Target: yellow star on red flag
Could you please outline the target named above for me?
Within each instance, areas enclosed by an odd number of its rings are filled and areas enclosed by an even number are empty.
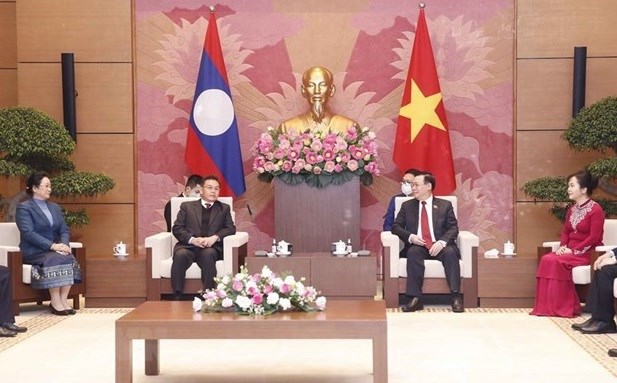
[[[393,152],[393,161],[401,172],[411,168],[421,169],[434,175],[438,181],[433,192],[437,195],[445,195],[452,194],[456,189],[456,183],[452,150],[450,145],[449,128],[442,94],[425,15],[424,7],[420,7],[408,72],[404,87],[403,96],[397,122],[397,127]]]
[[[410,134],[412,143],[425,125],[429,125],[432,127],[445,131],[446,129],[436,112],[436,109],[442,99],[441,92],[426,97],[413,79],[411,81],[411,92],[410,103],[401,107],[399,115],[410,119],[411,125]]]

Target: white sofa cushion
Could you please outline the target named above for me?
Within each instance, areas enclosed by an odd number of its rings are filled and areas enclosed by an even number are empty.
[[[590,284],[591,282],[591,269],[589,265],[585,265],[587,266],[578,266],[573,268],[572,271],[572,275],[574,284]]]
[[[441,262],[437,260],[426,259],[424,262],[425,267],[424,278],[445,278],[445,271]],[[399,277],[407,278],[406,270],[407,258],[400,258],[398,263],[399,265]],[[464,268],[464,261],[459,261],[460,265],[461,277],[465,277]]]
[[[160,277],[165,278],[171,278],[171,269],[173,258],[168,258],[160,261]],[[201,270],[197,264],[193,263],[186,272],[186,279],[201,279]],[[225,275],[224,270],[224,263],[222,260],[216,261],[217,277],[221,277]]]

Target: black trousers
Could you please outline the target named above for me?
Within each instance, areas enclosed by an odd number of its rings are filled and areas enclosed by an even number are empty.
[[[179,248],[174,253],[171,271],[171,282],[174,293],[182,293],[184,289],[186,270],[191,266],[194,261],[201,268],[201,280],[204,289],[212,289],[216,287],[214,280],[216,276],[216,262],[220,256],[218,251],[214,248],[195,248],[191,249],[183,248]]]
[[[12,310],[12,285],[11,274],[8,268],[4,266],[0,266],[0,323],[14,323],[15,319]]]
[[[447,246],[435,257],[430,256],[428,249],[422,246],[414,245],[410,245],[406,252],[407,262],[407,274],[406,295],[420,298],[422,295],[422,290],[425,268],[424,259],[435,259],[440,261],[443,265],[447,282],[451,292],[460,292],[460,271],[459,254],[455,247]]]
[[[615,313],[614,304],[614,295],[613,286],[615,278],[617,278],[617,265],[607,265],[596,271],[589,291],[586,305],[591,307],[592,318],[606,322],[610,322],[614,320]]]

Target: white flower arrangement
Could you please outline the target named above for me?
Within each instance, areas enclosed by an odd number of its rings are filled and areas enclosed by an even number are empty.
[[[311,286],[304,286],[304,277],[297,281],[291,274],[282,279],[274,273],[265,265],[259,274],[250,275],[246,267],[242,266],[240,272],[232,276],[228,275],[215,279],[217,287],[211,290],[206,290],[203,294],[204,301],[198,298],[194,299],[193,306],[194,311],[210,312],[233,311],[242,314],[268,315],[278,311],[286,311],[294,308],[304,311],[324,310],[326,306],[326,298],[319,295],[318,291]]]

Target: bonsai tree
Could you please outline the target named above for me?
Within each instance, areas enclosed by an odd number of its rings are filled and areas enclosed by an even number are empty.
[[[77,172],[70,156],[74,151],[76,146],[64,126],[43,113],[32,108],[12,107],[0,110],[0,175],[6,177],[19,177],[24,181],[33,171],[43,171],[49,174],[53,185],[52,192],[53,196],[58,198],[82,196],[94,196],[105,193],[115,187],[115,182],[109,177],[101,173]],[[16,195],[9,198],[2,198],[2,205],[7,221],[14,221],[17,204],[27,197],[24,189]],[[89,218],[84,208],[77,211],[70,211],[64,210],[65,218],[69,226],[80,227],[89,223]]]
[[[588,165],[586,169],[599,178],[599,188],[613,197],[617,197],[617,187],[615,183],[617,179],[617,97],[607,97],[588,107],[582,109],[571,121],[562,138],[568,141],[570,148],[580,152],[594,150],[609,155]],[[523,190],[526,194],[534,198],[534,201],[552,201],[553,205],[550,210],[553,215],[563,221],[565,217],[565,213],[570,203],[567,196],[566,177],[544,177],[525,183]],[[607,216],[617,215],[617,201],[613,199],[595,199],[603,208]]]

